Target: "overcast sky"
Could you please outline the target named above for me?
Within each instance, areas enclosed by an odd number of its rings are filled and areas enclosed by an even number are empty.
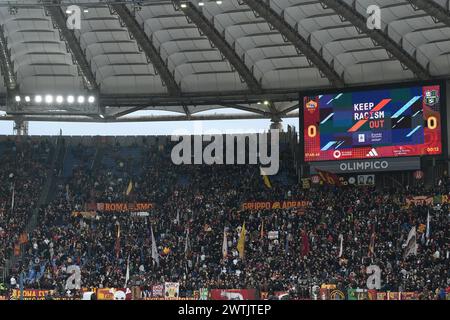
[[[175,133],[181,129],[190,134],[214,130],[219,130],[224,133],[242,133],[267,131],[270,126],[270,120],[266,119],[261,119],[257,120],[223,120],[201,121],[144,122],[136,123],[78,123],[56,122],[29,122],[29,135],[58,135],[61,128],[63,135],[105,135],[109,136],[120,135],[170,135]],[[13,135],[13,122],[9,121],[0,121],[0,135]],[[289,125],[296,127],[298,132],[298,126],[299,122],[298,118],[288,118],[283,120],[283,124],[284,130]]]

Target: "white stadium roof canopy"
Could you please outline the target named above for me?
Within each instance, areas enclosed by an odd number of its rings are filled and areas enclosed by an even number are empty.
[[[0,110],[5,111],[4,119],[79,121],[135,121],[130,115],[139,110],[170,110],[174,115],[140,118],[146,121],[202,119],[215,118],[201,112],[219,108],[231,108],[247,112],[214,117],[227,119],[240,118],[280,118],[297,109],[299,94],[308,90],[351,87],[413,81],[450,78],[450,0],[203,0],[0,0]],[[368,29],[367,24],[367,8],[376,4],[381,10],[381,29]],[[65,23],[72,11],[68,10],[69,5],[78,5],[81,10],[81,29],[70,30]],[[95,103],[77,103],[78,95],[94,97]],[[65,103],[68,95],[74,95],[75,103]],[[36,102],[35,95],[41,95],[43,101]]]

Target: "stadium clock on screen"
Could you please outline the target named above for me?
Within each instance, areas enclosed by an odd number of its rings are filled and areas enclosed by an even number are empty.
[[[385,89],[304,97],[303,105],[304,123],[305,161],[315,161],[359,159],[432,155],[442,154],[441,134],[440,97],[441,90],[439,85],[391,89]]]

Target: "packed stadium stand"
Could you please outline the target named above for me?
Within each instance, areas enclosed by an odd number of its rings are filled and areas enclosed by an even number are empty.
[[[450,300],[450,147],[450,0],[0,0],[0,124],[10,124],[14,135],[0,135],[0,300],[72,299],[95,300],[285,300]],[[88,136],[81,126],[76,136],[66,132],[67,123],[119,127],[139,122],[150,126],[152,122],[194,123],[223,120],[265,121],[264,135],[272,151],[279,150],[279,170],[272,176],[262,162],[260,144],[255,154],[258,162],[245,161],[219,164],[176,164],[172,153],[177,143],[169,133],[140,134],[131,130],[124,136]],[[43,129],[48,122],[61,124],[59,135],[46,136],[29,125],[39,123]],[[235,125],[243,133],[248,132],[250,124],[245,121]],[[256,146],[247,136],[246,150]],[[286,119],[298,121],[294,126],[283,123]],[[269,138],[279,134],[279,145]],[[207,133],[197,133],[204,143]]]
[[[18,285],[20,276],[26,289],[51,290],[55,297],[81,297],[81,291],[66,289],[67,268],[74,263],[81,268],[82,288],[108,288],[139,287],[140,298],[152,297],[152,288],[166,282],[179,283],[179,297],[190,297],[201,288],[216,289],[254,289],[272,295],[276,292],[287,292],[291,298],[310,299],[312,287],[327,284],[345,290],[365,287],[367,277],[366,268],[372,264],[379,265],[382,273],[382,291],[403,292],[419,292],[422,299],[434,299],[442,296],[448,288],[449,223],[448,203],[431,208],[421,205],[406,205],[406,199],[415,196],[448,194],[448,178],[442,176],[433,187],[426,189],[420,184],[396,188],[377,189],[373,187],[331,186],[303,189],[294,177],[293,166],[284,166],[277,176],[272,177],[270,190],[263,182],[257,165],[216,166],[196,165],[176,166],[170,163],[170,144],[149,144],[138,138],[130,145],[122,145],[119,137],[102,142],[101,147],[93,147],[67,138],[49,140],[44,138],[20,141],[3,141],[1,147],[3,152],[1,173],[4,181],[14,180],[15,196],[12,210],[10,184],[5,182],[2,192],[1,238],[4,250],[1,259],[10,260],[11,275],[18,283],[6,283],[7,287]],[[428,235],[419,236],[417,254],[405,258],[403,245],[412,226],[426,225],[430,211],[433,217]],[[243,207],[244,203],[275,200],[309,202],[303,208],[277,209]],[[144,211],[129,209],[102,209],[90,203],[151,203],[152,207]],[[243,226],[246,230],[245,257],[240,257],[237,247]],[[34,213],[37,217],[36,225],[27,228],[27,222]],[[29,156],[27,166],[17,168],[25,156]],[[53,174],[52,185],[45,186],[45,178]],[[288,164],[289,152],[284,152],[281,159]],[[153,256],[152,241],[156,244],[157,257]],[[343,249],[340,253],[340,237],[343,237]],[[40,201],[41,193],[47,193],[47,198]],[[224,234],[227,251],[224,256]],[[275,231],[276,237],[267,237]]]

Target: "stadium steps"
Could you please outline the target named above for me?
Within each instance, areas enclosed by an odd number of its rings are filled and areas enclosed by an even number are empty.
[[[75,146],[70,145],[66,148],[63,162],[62,177],[67,178],[72,177],[73,169],[78,166],[82,165],[84,159],[90,159],[87,161],[91,161],[90,166],[92,167],[94,159],[96,152],[96,148],[87,146],[83,147],[84,151],[83,157],[79,158],[75,155]]]
[[[106,150],[106,148],[99,140],[96,145],[96,150],[94,158],[92,165],[92,172],[96,172],[101,166]]]
[[[64,161],[63,170],[62,175],[67,178],[72,176],[72,171],[75,166],[77,161],[76,160],[74,155],[72,152],[72,148],[70,145],[67,149]]]
[[[56,145],[51,151],[48,159],[51,161],[51,165],[47,172],[47,178],[45,183],[42,189],[36,206],[32,209],[32,213],[30,218],[24,231],[28,234],[32,233],[36,227],[38,221],[40,209],[44,206],[49,203],[50,200],[52,187],[56,184],[57,177],[57,173],[59,173],[62,168],[62,164],[64,153],[64,141],[60,136],[57,140]],[[18,262],[22,261],[25,246],[21,244],[21,255],[17,257],[13,255],[7,260],[5,271],[5,275],[8,276],[10,271]]]

